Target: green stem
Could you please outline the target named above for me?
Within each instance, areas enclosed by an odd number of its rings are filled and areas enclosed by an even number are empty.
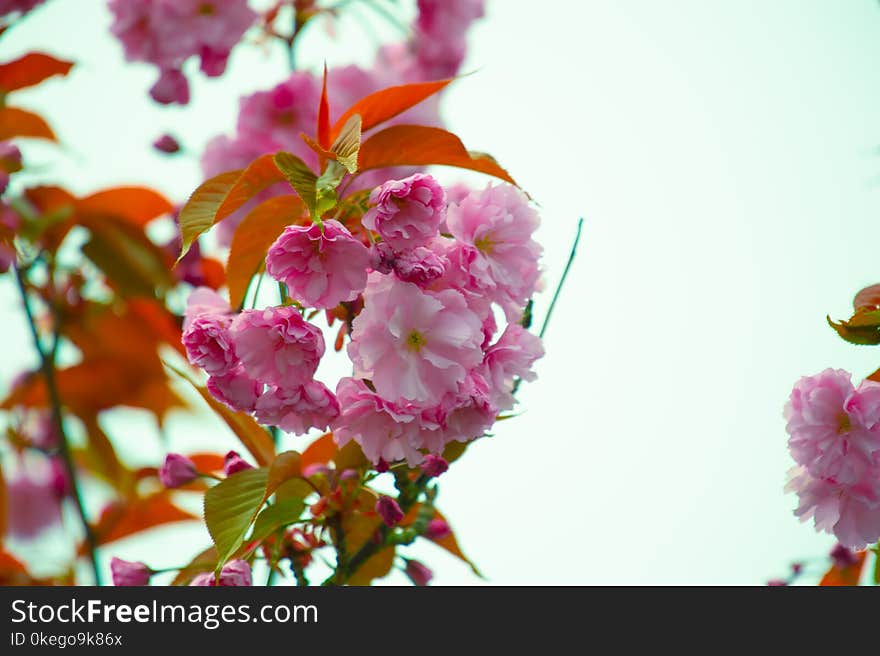
[[[42,345],[21,269],[15,267],[16,279],[35,349],[38,353],[50,403],[52,419],[59,441],[59,450],[71,485],[73,499],[84,530],[87,547],[96,586],[101,586],[101,576],[97,558],[97,546],[95,537],[86,514],[81,491],[64,426],[61,401],[55,375],[55,355],[60,334],[60,323],[53,308],[53,343],[50,351],[46,352]]]

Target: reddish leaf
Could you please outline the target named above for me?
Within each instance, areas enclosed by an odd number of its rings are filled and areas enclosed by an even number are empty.
[[[3,476],[2,467],[0,467],[0,536],[4,536],[6,534],[7,512],[7,499],[6,484]]]
[[[186,456],[195,464],[196,469],[202,473],[209,473],[223,471],[225,458],[223,454],[205,453],[197,453]]]
[[[841,568],[834,564],[825,574],[818,585],[822,586],[857,586],[865,560],[866,555],[866,551],[854,553],[856,563]]]
[[[67,75],[73,66],[72,62],[64,61],[42,53],[29,53],[14,61],[0,65],[0,92],[8,93],[15,90],[35,85],[54,75]]]
[[[880,369],[878,369],[868,376],[866,378],[867,380],[871,380],[875,382],[880,382]],[[880,558],[877,559],[880,560]]]
[[[163,215],[172,213],[174,209],[173,205],[164,196],[150,189],[141,187],[118,187],[97,192],[81,199],[76,202],[75,210],[78,216],[85,219],[97,219],[114,218],[123,220],[141,228],[154,219]]]
[[[104,510],[95,528],[96,544],[103,545],[148,529],[170,523],[198,519],[196,516],[177,507],[171,502],[167,491],[163,491],[142,499],[137,499],[127,504],[110,506]]]
[[[166,362],[165,365],[189,383],[231,429],[260,466],[267,466],[275,459],[275,449],[273,441],[267,432],[251,417],[245,413],[233,411],[215,399],[205,387],[198,384],[184,372]]]
[[[56,212],[65,208],[73,208],[76,202],[76,198],[71,194],[62,188],[54,186],[39,186],[30,188],[25,190],[25,196],[38,212],[45,214]]]
[[[261,269],[268,249],[288,224],[301,223],[306,209],[299,197],[290,194],[271,198],[254,208],[237,227],[233,236],[226,267],[226,278],[228,286],[231,306],[238,307],[242,304],[252,277]]]
[[[332,141],[330,134],[329,102],[327,92],[327,66],[325,61],[324,67],[322,93],[319,105],[316,134],[318,144],[325,149],[329,149]]]
[[[361,145],[359,156],[359,171],[396,166],[417,166],[446,165],[481,172],[501,179],[516,185],[512,177],[487,154],[467,151],[457,136],[440,128],[408,125],[391,126],[371,136]]]
[[[200,262],[200,274],[204,285],[212,289],[216,290],[223,286],[226,282],[226,277],[224,267],[218,260],[211,258],[203,257]]]
[[[395,86],[380,90],[361,99],[346,110],[333,126],[328,143],[334,141],[339,135],[347,120],[356,114],[360,114],[362,121],[361,130],[365,132],[378,125],[402,113],[443,89],[454,80],[446,79],[440,80]]]
[[[186,254],[194,241],[214,224],[217,212],[229,192],[243,173],[240,169],[220,174],[202,183],[192,194],[180,212],[178,219],[181,236],[181,252],[177,262]]]
[[[45,121],[38,115],[28,111],[12,107],[2,107],[0,111],[0,140],[6,140],[17,137],[43,138],[52,141],[57,141],[55,134]]]
[[[309,466],[315,464],[326,464],[330,462],[335,454],[337,449],[332,433],[326,433],[317,439],[305,449],[301,457],[301,467],[304,469]]]
[[[855,297],[853,303],[854,308],[857,313],[860,310],[873,310],[880,309],[880,284],[875,284],[862,289]]]
[[[219,222],[230,215],[263,190],[279,182],[283,182],[285,178],[274,162],[274,154],[264,154],[256,159],[240,174],[235,182],[231,187],[216,211],[213,223]]]

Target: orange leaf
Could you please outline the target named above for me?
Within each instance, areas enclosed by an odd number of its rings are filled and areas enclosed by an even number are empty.
[[[141,228],[154,219],[163,215],[172,213],[174,208],[170,201],[160,194],[150,189],[141,187],[118,187],[101,191],[90,195],[77,201],[75,207],[75,211],[80,218],[94,219],[101,219],[109,217],[121,219]]]
[[[202,183],[191,195],[187,202],[180,211],[178,219],[181,236],[181,251],[178,261],[182,259],[198,236],[209,229],[216,221],[215,217],[219,208],[236,182],[241,176],[243,172],[238,169],[220,174]]]
[[[73,66],[72,62],[64,61],[42,53],[29,53],[18,59],[8,63],[0,65],[0,92],[8,93],[15,90],[35,85],[54,75],[67,75]]]
[[[442,539],[431,540],[431,541],[468,564],[474,573],[478,576],[482,577],[481,573],[472,561],[467,558],[462,551],[453,532],[450,529],[450,533]],[[401,521],[400,526],[406,527],[415,522],[421,508],[421,504],[415,504]],[[435,508],[433,518],[440,519],[449,524],[443,515]]]
[[[213,223],[218,223],[234,212],[260,192],[277,183],[282,182],[286,179],[274,162],[274,154],[264,154],[252,162],[239,176],[226,195],[216,211]]]
[[[38,186],[29,188],[25,190],[25,196],[38,212],[45,214],[52,213],[67,207],[71,208],[75,205],[76,201],[74,196],[62,188],[54,186]]]
[[[316,133],[318,144],[325,149],[329,149],[331,144],[330,132],[329,103],[327,93],[327,66],[325,61],[324,67],[322,93],[319,105]]]
[[[328,144],[338,137],[346,121],[355,114],[359,114],[363,120],[361,128],[364,132],[400,114],[438,92],[447,86],[453,79],[441,80],[394,86],[373,93],[361,99],[354,104],[336,121],[331,132]]]
[[[369,586],[374,579],[382,578],[387,575],[391,570],[393,565],[395,553],[395,547],[389,546],[378,551],[359,567],[349,578],[347,584],[353,586]]]
[[[854,553],[856,563],[841,568],[834,564],[825,574],[818,585],[822,586],[857,586],[865,560],[866,555],[866,551]]]
[[[880,284],[874,284],[862,289],[855,297],[853,302],[854,310],[858,312],[860,310],[873,310],[880,309]]]
[[[330,462],[335,454],[337,449],[332,433],[326,433],[317,439],[305,449],[301,457],[301,467],[304,469],[309,466],[315,464],[326,464]]]
[[[301,454],[295,451],[286,451],[276,456],[271,465],[268,474],[265,497],[268,498],[274,493],[277,488],[290,479],[301,476]]]
[[[157,526],[175,522],[198,519],[196,516],[177,507],[170,500],[166,490],[148,497],[135,500],[128,504],[111,506],[105,509],[101,516],[95,529],[97,544],[103,545]]]
[[[359,171],[396,166],[419,166],[444,165],[472,170],[496,177],[515,185],[517,184],[509,174],[488,154],[467,151],[457,136],[439,128],[408,125],[391,126],[371,136],[362,144],[359,154]]]
[[[256,274],[263,264],[268,249],[288,224],[299,223],[306,208],[298,197],[291,194],[271,198],[260,204],[245,217],[236,229],[232,241],[226,267],[226,274],[231,306],[238,307],[242,304],[252,277]]]
[[[209,473],[223,470],[225,458],[224,455],[211,453],[197,453],[186,456],[195,464],[196,469],[202,473]]]
[[[0,536],[6,535],[6,527],[7,519],[6,515],[7,511],[7,499],[6,484],[3,476],[2,467],[0,467]]]
[[[41,117],[34,113],[13,107],[2,107],[0,111],[0,140],[6,140],[17,137],[43,138],[52,141],[57,141],[55,134],[45,121]]]

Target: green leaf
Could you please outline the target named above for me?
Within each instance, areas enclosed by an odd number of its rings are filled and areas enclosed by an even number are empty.
[[[342,128],[337,138],[331,148],[332,152],[336,155],[337,161],[345,167],[348,172],[352,174],[356,173],[358,165],[358,157],[361,141],[361,117],[358,113],[348,119]]]
[[[317,196],[317,184],[318,178],[303,160],[296,156],[282,151],[274,155],[275,164],[309,209],[311,214],[315,215]]]
[[[842,321],[836,324],[830,317],[826,318],[830,326],[846,341],[858,345],[875,345],[880,344],[880,310],[858,312],[848,321]]]
[[[181,235],[181,253],[178,258],[178,262],[184,257],[198,236],[209,229],[215,223],[215,216],[230,189],[234,186],[243,171],[236,170],[223,173],[208,180],[198,187],[181,210],[178,221]]]
[[[207,527],[217,549],[218,556],[216,571],[220,570],[233,553],[240,547],[264,500],[268,476],[268,469],[262,467],[238,472],[228,477],[206,492],[204,502],[204,514]]]
[[[261,541],[280,528],[297,521],[305,508],[305,503],[301,499],[287,498],[263,509],[254,523],[253,533],[250,537],[250,541]]]
[[[331,160],[327,164],[325,171],[316,181],[316,205],[314,209],[314,216],[319,217],[336,206],[338,202],[338,198],[336,190],[342,179],[347,172],[346,168],[337,161]]]

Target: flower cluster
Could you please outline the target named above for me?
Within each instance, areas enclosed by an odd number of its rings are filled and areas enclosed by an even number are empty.
[[[182,338],[190,361],[209,374],[208,390],[217,398],[235,409],[253,413],[258,421],[298,434],[331,426],[340,445],[355,440],[373,463],[407,461],[411,467],[423,462],[426,453],[440,454],[450,441],[468,441],[487,432],[500,412],[512,409],[515,379],[533,380],[532,364],[543,354],[542,342],[519,324],[526,301],[537,289],[541,248],[532,238],[539,219],[524,194],[511,185],[490,185],[447,205],[445,190],[428,174],[415,174],[407,178],[387,181],[374,190],[359,233],[369,230],[370,247],[335,220],[288,226],[267,252],[266,272],[285,286],[293,304],[234,313],[216,293],[202,288],[191,294]],[[343,303],[360,309],[352,320],[348,351],[354,374],[339,380],[334,393],[313,377],[326,347],[320,330],[303,318],[308,308],[331,310]],[[508,325],[500,332],[493,307],[503,310]]]
[[[164,104],[189,102],[189,84],[182,70],[183,63],[190,57],[199,57],[201,71],[208,76],[219,76],[224,72],[230,52],[258,16],[248,7],[247,0],[110,0],[109,6],[114,18],[111,31],[122,43],[126,60],[150,63],[159,67],[160,77],[150,90],[153,99]]]
[[[338,118],[337,112],[370,94],[390,86],[451,77],[457,73],[464,56],[467,31],[472,21],[482,16],[483,0],[420,1],[411,41],[381,47],[373,65],[367,68],[352,65],[330,68],[326,81],[332,121]],[[317,163],[317,156],[299,136],[304,133],[311,134],[316,124],[322,85],[321,77],[308,71],[298,71],[271,89],[254,93],[241,99],[235,133],[231,136],[219,135],[209,142],[202,156],[202,169],[207,178],[232,169],[244,168],[260,155],[284,150],[298,156],[314,169]],[[407,124],[437,126],[441,124],[436,96],[409,109],[385,124]],[[217,233],[219,243],[228,245],[235,228],[248,209],[272,196],[279,188],[270,188],[257,195],[253,201],[220,224]],[[358,176],[350,191],[373,188],[389,177],[404,177],[414,170],[400,168],[382,173],[370,171]]]
[[[833,533],[845,547],[860,549],[880,539],[880,384],[865,380],[857,389],[852,384],[850,374],[842,370],[827,369],[817,375],[803,378],[795,385],[785,410],[790,452],[798,465],[791,471],[787,489],[798,494],[800,502],[795,514],[803,521],[813,518],[817,530]]]

